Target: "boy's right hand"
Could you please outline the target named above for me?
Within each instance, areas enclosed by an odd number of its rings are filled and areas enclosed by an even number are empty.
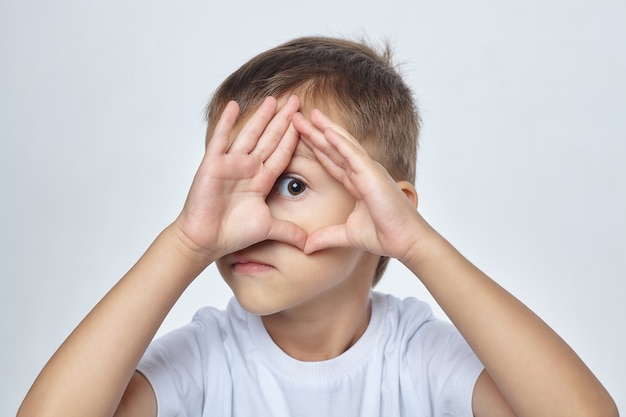
[[[269,97],[246,122],[237,134],[233,132],[239,111],[238,105],[232,102],[227,105],[216,125],[182,211],[176,220],[159,235],[140,259],[91,311],[48,362],[31,388],[20,408],[19,416],[70,416],[157,415],[157,401],[149,382],[134,370],[167,314],[191,281],[211,262],[224,255],[266,239],[279,240],[302,248],[306,239],[306,233],[295,224],[273,218],[265,200],[278,178],[289,164],[297,144],[298,135],[290,120],[299,108],[299,100],[292,96],[277,113],[277,101]]]
[[[277,179],[288,165],[298,142],[298,133],[291,124],[291,118],[299,109],[299,99],[292,95],[277,113],[277,100],[271,97],[266,99],[235,136],[231,138],[239,111],[238,105],[231,101],[224,110],[207,145],[206,152],[194,179],[182,212],[173,224],[182,249],[195,256],[200,255],[208,264],[220,257],[264,240],[278,240],[303,249],[307,234],[294,223],[274,218],[265,202]]]

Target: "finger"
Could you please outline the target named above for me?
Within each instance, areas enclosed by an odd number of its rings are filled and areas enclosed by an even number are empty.
[[[350,247],[349,242],[347,238],[345,225],[334,225],[330,226],[324,227],[313,232],[306,239],[306,243],[304,246],[304,251],[306,254],[310,254],[320,250],[338,247]]]
[[[356,172],[360,172],[374,163],[368,153],[358,140],[356,139],[340,125],[334,122],[319,109],[314,109],[311,113],[311,121],[319,130],[323,131],[327,141],[331,146],[329,151],[327,148],[327,153],[337,164],[342,165],[348,164],[351,169]]]
[[[315,157],[326,171],[330,174],[329,175],[342,184],[351,194],[357,198],[361,197],[357,189],[354,185],[352,179],[352,173],[351,173],[347,163],[344,159],[340,159],[337,154],[330,158],[328,150],[321,150],[308,141],[305,137],[301,136],[302,140],[312,151]]]
[[[332,177],[343,184],[351,193],[357,197],[359,196],[355,188],[351,182],[349,173],[346,171],[349,169],[347,161],[339,152],[328,140],[326,135],[300,114],[296,114],[293,119],[294,124],[300,132],[300,137],[304,144],[312,150],[315,156],[320,163]]]
[[[338,165],[343,166],[346,171],[350,171],[357,174],[370,168],[374,163],[365,150],[359,143],[353,141],[344,135],[332,128],[327,128],[324,132],[325,137],[330,146],[331,151],[326,154]]]
[[[311,121],[306,119],[301,113],[296,113],[293,117],[293,124],[302,136],[311,146],[306,145],[310,147],[322,150],[326,153],[333,152],[333,149],[328,142],[324,134],[324,132],[314,125]]]
[[[275,97],[267,97],[249,119],[245,123],[239,133],[232,142],[227,152],[230,153],[243,153],[248,154],[253,150],[268,124],[272,119],[276,111],[277,103]]]
[[[300,103],[297,96],[290,96],[282,107],[269,123],[252,151],[260,160],[265,161],[274,151],[281,141],[291,124],[292,117],[298,110]]]
[[[273,178],[272,184],[279,175],[282,174],[289,164],[292,158],[298,143],[299,137],[298,132],[293,125],[290,124],[280,141],[271,154],[266,158],[264,165],[268,172]]]
[[[330,128],[338,133],[344,137],[348,141],[354,144],[359,148],[363,149],[359,141],[355,138],[341,125],[335,122],[329,117],[319,109],[313,109],[311,112],[311,121],[319,130],[323,132]]]
[[[384,167],[378,162],[373,160],[361,146],[348,140],[342,135],[332,129],[325,130],[325,136],[340,157],[335,156],[335,161],[340,160],[346,176],[342,183],[354,195],[360,198],[368,195],[375,198],[379,191],[388,186],[399,190],[395,181]]]
[[[293,118],[293,124],[299,132],[302,140],[316,155],[322,164],[330,162],[330,165],[335,165],[340,168],[342,164],[342,157],[331,143],[329,143],[324,133],[316,127],[300,113],[297,113]],[[328,166],[327,169],[333,169],[333,166]]]
[[[356,150],[362,149],[356,140],[349,135],[344,129],[327,119],[324,119],[326,123],[319,123],[316,125],[310,121],[306,120],[301,114],[294,115],[294,124],[305,138],[309,141],[312,146],[320,150],[338,166],[346,168],[346,157],[337,149],[336,142],[337,140],[346,142],[355,145]],[[320,113],[318,117],[325,117],[321,112],[314,110],[312,114]],[[335,141],[329,141],[329,134],[334,136]]]
[[[280,241],[294,246],[303,251],[307,238],[307,234],[302,228],[291,222],[277,219],[272,225],[268,235],[268,240]]]
[[[218,120],[212,136],[208,142],[207,147],[207,153],[214,154],[220,154],[226,152],[230,143],[230,136],[239,113],[239,105],[234,101],[230,101],[223,110]]]

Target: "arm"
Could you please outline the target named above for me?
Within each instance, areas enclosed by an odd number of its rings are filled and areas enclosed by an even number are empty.
[[[616,415],[614,404],[601,384],[565,342],[534,313],[469,262],[445,240],[432,231],[430,237],[425,243],[429,249],[421,248],[422,253],[429,252],[426,257],[414,256],[405,264],[419,277],[459,330],[485,366],[488,374],[481,376],[475,392],[474,403],[476,415],[494,415],[489,412],[492,398],[497,392],[485,388],[491,384],[489,376],[518,416],[571,416]]]
[[[297,134],[289,124],[299,105],[297,98],[292,98],[276,114],[277,100],[267,99],[231,142],[231,135],[239,110],[235,103],[229,104],[218,122],[181,214],[174,223],[164,230],[135,265],[92,310],[61,346],[41,372],[20,407],[18,416],[110,416],[115,415],[156,416],[156,402],[147,380],[133,371],[167,313],[185,289],[206,266],[225,254],[269,238],[280,240],[303,248],[305,233],[295,225],[272,217],[265,201],[276,179],[288,164],[297,142]]]
[[[403,181],[395,182],[380,165],[371,159],[355,139],[319,111],[312,111],[310,123],[301,115],[294,116],[294,124],[329,173],[346,186],[359,201],[344,225],[333,226],[316,231],[307,238],[305,252],[309,253],[331,246],[350,246],[399,259],[421,280],[467,341],[486,368],[477,383],[474,393],[474,411],[477,416],[511,415],[526,416],[617,416],[617,411],[611,398],[595,377],[564,341],[530,310],[468,261],[416,212],[417,196],[412,185]]]

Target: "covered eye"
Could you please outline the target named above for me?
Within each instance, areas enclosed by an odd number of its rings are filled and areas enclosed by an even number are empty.
[[[278,194],[286,196],[298,196],[306,190],[307,186],[303,181],[296,178],[290,177],[283,177],[278,179],[274,188],[275,192]]]

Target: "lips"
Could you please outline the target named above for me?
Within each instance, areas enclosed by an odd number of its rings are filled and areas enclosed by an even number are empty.
[[[252,262],[246,262],[244,263],[236,263],[232,265],[233,272],[244,274],[250,274],[267,272],[274,269],[271,265],[263,264]]]
[[[246,274],[261,273],[269,271],[274,269],[274,267],[258,259],[253,258],[248,256],[239,255],[235,255],[231,261],[231,267],[234,272]]]

